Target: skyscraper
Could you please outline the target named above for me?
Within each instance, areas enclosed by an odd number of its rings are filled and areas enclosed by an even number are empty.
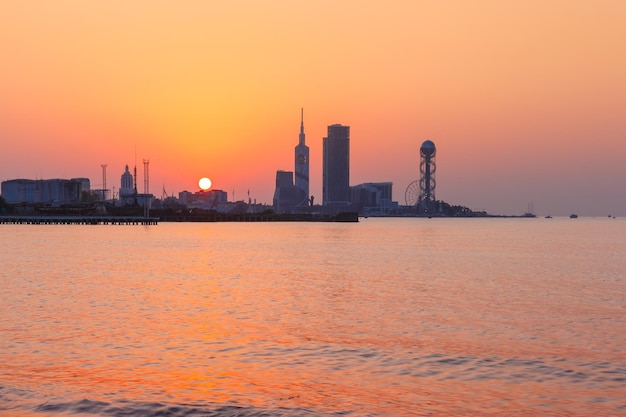
[[[303,206],[301,205],[307,206],[309,195],[309,148],[305,143],[305,137],[303,121],[303,109],[301,109],[301,122],[299,138],[299,142],[295,149],[294,156],[295,154],[295,186],[302,191],[303,196],[302,201],[298,205]]]
[[[323,139],[323,205],[336,204],[350,204],[349,171],[349,126],[345,126],[338,124],[328,126],[328,136]]]

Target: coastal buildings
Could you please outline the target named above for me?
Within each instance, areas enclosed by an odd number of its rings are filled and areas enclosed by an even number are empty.
[[[436,200],[435,195],[436,183],[435,179],[436,163],[435,159],[436,155],[436,148],[434,142],[427,140],[422,143],[420,150],[420,171],[419,194],[417,203],[415,209],[419,214],[432,214],[436,212]]]
[[[103,166],[103,176],[102,189],[89,190],[89,180],[85,179],[87,185],[80,190],[74,189],[62,195],[59,186],[57,191],[43,192],[42,180],[13,180],[2,183],[4,199],[10,204],[34,203],[61,204],[72,201],[80,201],[94,205],[99,209],[105,208],[109,211],[134,211],[138,208],[157,208],[186,207],[192,209],[211,210],[219,212],[257,212],[265,210],[272,210],[277,213],[316,213],[324,215],[333,215],[345,212],[357,212],[367,215],[386,215],[398,212],[398,205],[391,200],[392,182],[370,182],[350,187],[350,126],[334,124],[327,126],[327,135],[323,139],[322,201],[314,205],[314,200],[310,193],[310,152],[305,139],[303,112],[301,108],[301,120],[297,144],[293,149],[294,170],[277,170],[272,206],[253,204],[248,191],[248,201],[228,202],[226,192],[218,190],[191,192],[183,191],[177,197],[167,195],[163,186],[163,197],[159,200],[148,193],[147,160],[144,160],[144,193],[137,193],[137,170],[131,171],[126,164],[120,178],[119,187],[106,188],[105,163]],[[434,183],[426,194],[434,199]],[[434,181],[434,158],[429,173]],[[69,181],[80,182],[81,178],[70,180],[44,180],[49,181]]]
[[[307,206],[309,197],[309,166],[310,162],[309,155],[309,148],[305,143],[305,138],[303,118],[303,109],[301,109],[301,121],[299,138],[299,142],[294,151],[295,163],[294,161],[295,169],[295,185],[301,192],[302,200],[297,204],[300,206]]]
[[[323,205],[350,205],[350,199],[349,172],[350,127],[339,124],[328,125],[328,132],[327,137],[323,138],[323,179],[322,189]]]
[[[276,184],[273,199],[273,204],[274,210],[278,213],[286,213],[305,210],[309,205],[309,148],[305,143],[305,138],[303,118],[303,110],[302,108],[301,121],[298,145],[294,148],[294,172],[280,170],[276,172]],[[295,171],[295,184],[294,181],[294,173]]]
[[[90,180],[86,178],[74,178],[70,179],[15,179],[1,182],[1,194],[5,201],[10,204],[23,203],[39,203],[51,205],[57,205],[74,203],[78,203],[88,198],[90,191]]]
[[[323,163],[322,206],[313,206],[313,198],[309,193],[309,149],[305,142],[304,124],[302,114],[300,129],[299,141],[294,151],[294,172],[281,170],[276,172],[276,182],[273,203],[274,211],[278,213],[318,212],[326,214],[336,214],[347,211],[383,215],[398,209],[397,203],[392,202],[392,182],[372,182],[350,187],[350,127],[339,124],[335,124],[327,126],[327,136],[323,138]]]
[[[293,178],[293,172],[289,171],[283,171],[279,170],[276,174],[276,185],[273,200],[273,206],[276,213],[288,213],[294,211],[301,201],[303,200],[304,194],[303,190],[294,185]]]
[[[146,192],[141,194],[137,192],[135,177],[129,170],[128,165],[125,165],[125,169],[120,178],[120,186],[118,196],[113,195],[113,201],[108,200],[110,204],[119,207],[127,207],[131,206],[140,207],[151,207],[151,206],[155,199],[154,195]],[[136,168],[134,171],[136,176]],[[146,175],[145,170],[143,175]]]
[[[364,215],[384,215],[398,209],[398,205],[392,201],[392,182],[381,182],[377,183],[365,183],[350,187],[351,197],[351,202],[355,210]]]
[[[184,206],[190,208],[198,208],[208,210],[229,211],[223,207],[228,203],[226,191],[215,189],[205,191],[203,190],[193,193],[185,191],[179,193],[179,202]]]
[[[119,199],[128,205],[133,203],[136,192],[133,181],[133,176],[130,172],[127,164],[125,167],[125,172],[121,176],[121,185],[119,191]]]

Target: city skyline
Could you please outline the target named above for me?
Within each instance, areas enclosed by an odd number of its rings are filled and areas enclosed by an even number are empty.
[[[435,4],[426,1],[374,2],[363,4],[354,1],[302,4],[289,2],[209,4],[193,0],[182,5],[139,1],[131,3],[62,1],[31,6],[14,2],[0,5],[0,33],[3,69],[0,79],[0,182],[16,178],[91,178],[93,188],[100,188],[101,164],[108,164],[109,178],[118,178],[125,166],[149,158],[152,191],[165,188],[169,194],[196,190],[198,178],[206,176],[236,200],[250,194],[259,202],[271,203],[277,169],[292,167],[296,119],[303,106],[307,111],[307,134],[310,151],[310,195],[322,202],[322,141],[327,126],[339,122],[351,127],[350,185],[379,181],[393,182],[393,200],[402,203],[405,187],[419,178],[419,146],[427,138],[438,144],[437,199],[497,214],[521,214],[532,203],[537,214],[626,215],[626,124],[622,109],[626,108],[625,3],[620,1],[590,2],[510,2],[488,1]]]

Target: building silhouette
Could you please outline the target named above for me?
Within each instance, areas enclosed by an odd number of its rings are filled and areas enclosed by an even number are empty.
[[[128,204],[132,204],[136,197],[136,191],[134,188],[134,183],[133,176],[130,172],[127,164],[125,167],[125,172],[121,176],[121,182],[119,192],[119,198],[123,203]]]
[[[349,153],[350,143],[349,139],[350,133],[349,126],[344,126],[340,124],[329,125],[327,137],[323,138],[323,205],[350,205],[349,169]]]
[[[293,211],[299,206],[303,199],[304,193],[303,191],[294,185],[293,178],[293,172],[279,170],[276,174],[276,185],[273,200],[273,206],[276,213],[288,213]]]
[[[300,131],[298,145],[294,147],[294,172],[280,170],[276,172],[276,183],[273,201],[274,210],[278,213],[286,213],[294,211],[305,211],[309,204],[309,148],[305,143],[305,137],[303,119],[303,110],[302,108]],[[294,181],[294,173],[295,171],[295,184]]]
[[[120,210],[115,211],[115,207],[150,207],[155,199],[154,195],[148,192],[138,193],[136,185],[137,176],[136,167],[134,170],[134,174],[131,173],[127,164],[126,163],[125,169],[120,178],[120,185],[118,197],[108,201],[106,205],[107,211],[115,212],[117,214],[122,213]],[[133,211],[129,209],[126,214],[138,214],[140,211]],[[144,169],[144,177],[147,173]],[[148,191],[147,190],[144,185],[144,191]]]
[[[294,148],[295,180],[295,187],[301,190],[301,200],[298,204],[298,206],[307,206],[309,199],[309,166],[310,162],[309,157],[309,148],[305,143],[305,137],[303,119],[303,109],[301,109],[301,121],[299,139],[299,144]]]
[[[392,202],[392,192],[393,182],[380,182],[374,183],[370,182],[353,186],[350,188],[351,192],[351,202],[355,210],[364,215],[382,215],[390,213],[397,208],[397,203]]]
[[[41,203],[53,206],[81,202],[85,194],[90,194],[90,181],[86,178],[73,178],[71,179],[17,179],[5,181],[1,183],[1,193],[7,203],[13,204],[18,203]]]
[[[419,194],[417,204],[417,212],[423,214],[431,214],[435,213],[436,205],[435,191],[436,187],[435,173],[436,169],[436,163],[435,159],[436,155],[436,148],[434,142],[427,140],[422,143],[420,150],[420,171]]]
[[[224,207],[224,205],[228,204],[227,194],[224,190],[213,189],[209,190],[201,190],[194,193],[187,191],[179,192],[179,202],[183,205],[189,208],[196,208],[208,210],[214,210],[223,212],[227,211]]]

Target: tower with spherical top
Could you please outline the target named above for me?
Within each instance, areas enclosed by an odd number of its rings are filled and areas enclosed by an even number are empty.
[[[423,142],[420,148],[420,154],[421,158],[420,165],[420,192],[419,199],[422,201],[435,201],[435,192],[436,184],[435,177],[436,165],[435,161],[436,149],[435,145],[430,139]]]

